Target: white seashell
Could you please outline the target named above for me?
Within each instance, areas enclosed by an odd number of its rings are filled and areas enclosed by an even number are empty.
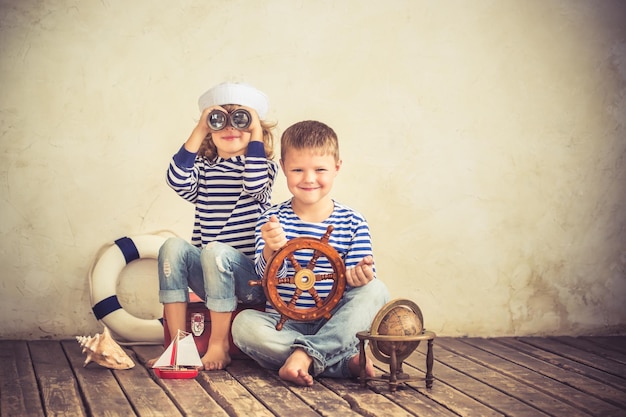
[[[106,325],[102,334],[97,334],[93,337],[89,336],[76,336],[76,338],[82,348],[82,353],[87,355],[83,367],[92,361],[102,366],[113,369],[127,369],[132,368],[136,365],[132,360],[111,336]]]

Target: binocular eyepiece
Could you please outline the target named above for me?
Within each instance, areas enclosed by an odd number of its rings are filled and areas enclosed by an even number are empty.
[[[207,117],[207,124],[212,130],[217,131],[224,129],[229,124],[233,127],[239,130],[247,129],[250,125],[252,120],[251,114],[246,110],[241,108],[235,110],[231,113],[227,113],[221,110],[216,109],[211,111]]]

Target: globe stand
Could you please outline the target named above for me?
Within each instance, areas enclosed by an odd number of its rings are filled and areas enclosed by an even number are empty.
[[[399,384],[418,381],[423,379],[411,377],[403,371],[403,362],[418,346],[421,341],[427,340],[426,371],[425,382],[427,390],[431,388],[434,380],[432,370],[434,361],[433,350],[433,342],[436,336],[435,332],[423,330],[423,316],[418,306],[410,300],[398,299],[386,304],[379,312],[372,323],[371,330],[358,332],[356,336],[359,340],[360,350],[360,377],[361,387],[366,387],[368,381],[383,381],[388,383],[390,392],[395,392]],[[381,326],[389,315],[399,308],[408,308],[414,315],[417,329],[413,328],[416,334],[403,334],[399,335],[385,334],[380,334]],[[366,377],[366,358],[365,347],[366,341],[370,341],[370,348],[375,357],[382,362],[390,365],[389,373],[385,373],[380,377]]]

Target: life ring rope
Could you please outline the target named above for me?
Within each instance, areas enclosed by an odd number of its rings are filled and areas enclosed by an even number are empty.
[[[145,319],[133,316],[125,310],[119,301],[116,290],[120,274],[129,263],[139,259],[157,259],[159,249],[168,237],[176,237],[175,233],[165,230],[152,233],[130,237],[126,236],[120,238],[111,243],[103,245],[97,253],[96,257],[89,271],[90,294],[92,310],[96,318],[109,328],[119,338],[125,339],[117,343],[124,344],[163,344],[163,318],[153,319]]]

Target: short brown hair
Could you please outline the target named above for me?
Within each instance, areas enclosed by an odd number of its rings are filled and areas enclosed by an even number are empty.
[[[330,155],[334,157],[335,161],[339,161],[340,157],[339,152],[338,138],[334,130],[322,122],[309,120],[299,122],[292,125],[283,132],[281,139],[281,158],[284,159],[286,152],[290,149],[302,150],[303,149],[314,149],[319,150],[325,155]]]

